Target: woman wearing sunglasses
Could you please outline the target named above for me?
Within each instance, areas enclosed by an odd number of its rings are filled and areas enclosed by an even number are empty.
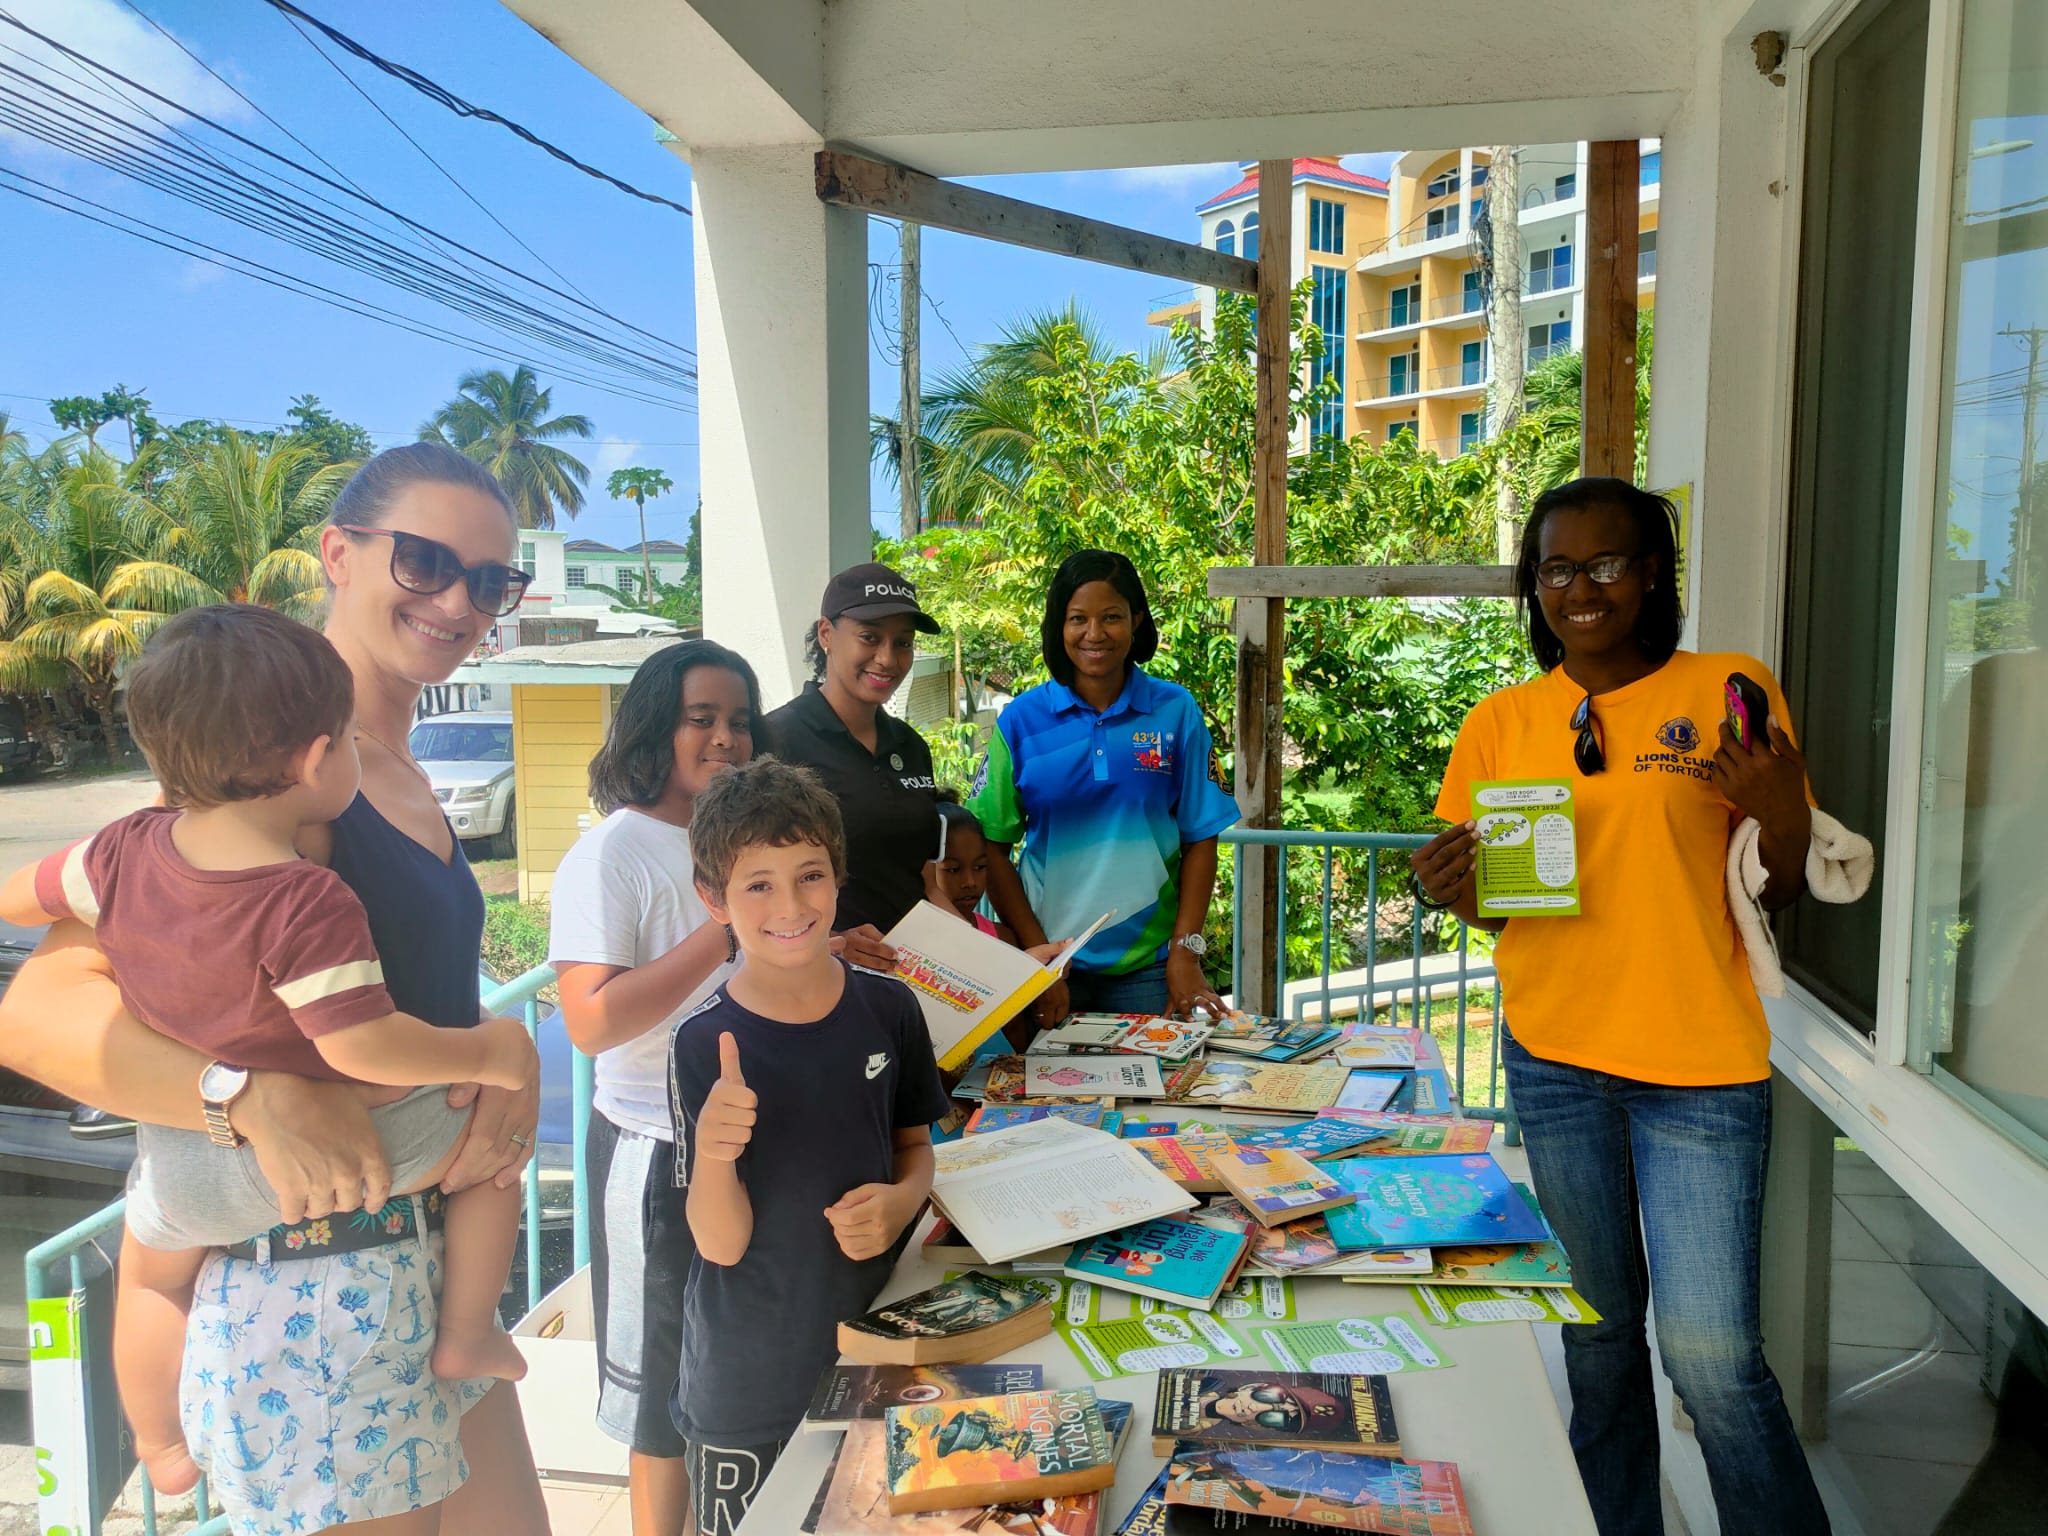
[[[1768,1029],[1725,892],[1730,836],[1745,816],[1760,822],[1766,906],[1784,907],[1803,894],[1810,825],[1805,775],[1778,683],[1753,657],[1684,651],[1672,505],[1619,479],[1585,478],[1545,493],[1527,521],[1514,581],[1541,676],[1488,697],[1463,722],[1435,810],[1453,825],[1412,856],[1419,897],[1501,937],[1496,954],[1504,1015],[1513,1026],[1501,1049],[1539,1200],[1573,1264],[1574,1281],[1604,1320],[1563,1330],[1576,1459],[1602,1536],[1661,1532],[1658,1422],[1644,1316],[1654,1294],[1660,1357],[1696,1427],[1724,1533],[1827,1532],[1827,1519],[1759,1337],[1758,1246],[1769,1129]],[[1473,786],[1486,780],[1570,779],[1575,797],[1580,915],[1481,919],[1476,908]],[[1723,685],[1738,670],[1763,686],[1772,712],[1768,742],[1747,750],[1724,724]]]
[[[186,1431],[215,1498],[239,1530],[272,1524],[307,1533],[347,1521],[351,1530],[533,1536],[546,1530],[546,1513],[514,1390],[504,1383],[439,1381],[426,1367],[439,1264],[420,1262],[420,1237],[382,1238],[389,1226],[340,1214],[383,1205],[392,1181],[377,1139],[354,1087],[230,1069],[146,1028],[127,1014],[88,933],[60,924],[0,1000],[0,1060],[62,1092],[155,1124],[247,1139],[284,1208],[286,1259],[266,1266],[214,1255],[201,1277],[184,1353]],[[324,632],[352,671],[362,787],[355,801],[300,852],[335,869],[362,900],[395,1006],[445,1028],[477,1022],[483,899],[424,773],[405,747],[422,687],[444,681],[523,593],[527,578],[514,567],[516,519],[501,489],[485,468],[440,443],[388,449],[363,465],[339,494],[319,543],[331,599]],[[476,1106],[443,1188],[516,1179],[531,1153],[538,1113],[538,1071],[521,1090],[453,1088],[450,1104]],[[217,1383],[266,1382],[260,1425],[213,1409]],[[294,1449],[270,1429],[295,1422],[304,1440]]]

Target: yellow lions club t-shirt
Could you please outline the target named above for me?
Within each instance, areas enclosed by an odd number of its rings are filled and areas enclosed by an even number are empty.
[[[1512,918],[1498,940],[1496,959],[1509,1026],[1516,1040],[1535,1056],[1643,1081],[1688,1087],[1753,1082],[1768,1076],[1768,1030],[1726,894],[1727,845],[1742,816],[1719,792],[1709,775],[1724,711],[1723,687],[1730,672],[1742,671],[1763,687],[1781,729],[1791,732],[1787,705],[1775,677],[1749,655],[1677,652],[1656,672],[1592,701],[1607,768],[1591,777],[1576,771],[1570,718],[1586,694],[1559,669],[1486,698],[1461,726],[1435,810],[1447,823],[1473,819],[1472,786],[1481,781],[1559,779],[1571,781],[1575,796],[1581,915]]]

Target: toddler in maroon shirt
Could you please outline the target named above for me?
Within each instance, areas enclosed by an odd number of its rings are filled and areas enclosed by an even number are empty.
[[[0,919],[29,925],[75,917],[93,927],[130,1010],[147,1026],[232,1066],[383,1086],[365,1091],[400,1194],[432,1188],[446,1172],[467,1117],[430,1084],[474,1083],[517,1089],[530,1079],[534,1048],[516,1020],[487,1019],[473,1028],[441,1029],[393,1009],[361,903],[336,873],[299,857],[293,844],[302,827],[330,822],[355,799],[361,774],[352,731],[353,681],[344,663],[320,634],[270,609],[225,604],[177,615],[158,632],[126,679],[130,727],[161,782],[166,807],[141,810],[8,879],[0,895]],[[278,1214],[248,1150],[224,1151],[199,1133],[140,1125],[119,1274],[114,1360],[124,1405],[155,1487],[177,1493],[197,1479],[177,1418],[177,1382],[193,1285],[208,1249],[267,1233]],[[520,1190],[484,1183],[449,1198],[445,1282],[431,1369],[444,1378],[522,1376],[524,1360],[495,1317],[518,1230]],[[295,1251],[318,1252],[317,1223]]]

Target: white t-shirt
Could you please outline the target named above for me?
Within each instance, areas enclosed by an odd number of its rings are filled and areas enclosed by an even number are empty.
[[[590,963],[635,969],[659,958],[712,918],[695,890],[689,832],[629,808],[621,808],[579,838],[558,867],[551,893],[550,964]],[[594,1107],[616,1126],[666,1141],[674,1139],[668,1100],[668,1050],[672,1025],[716,989],[733,970],[722,963],[665,1019],[635,1039],[604,1050],[596,1056]]]

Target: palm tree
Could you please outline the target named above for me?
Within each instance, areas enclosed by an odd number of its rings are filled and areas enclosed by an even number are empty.
[[[651,497],[656,497],[673,488],[671,480],[659,470],[635,466],[614,471],[608,478],[607,489],[613,500],[629,496],[635,501],[639,514],[644,590],[652,598],[654,587],[645,523],[644,502]]]
[[[1525,410],[1510,430],[1480,450],[1495,478],[1511,478],[1525,505],[1543,492],[1576,478],[1582,471],[1582,409],[1585,357],[1575,349],[1551,354],[1528,371],[1525,380]],[[1635,427],[1634,480],[1641,484],[1647,473],[1647,443],[1654,334],[1653,310],[1639,315],[1634,410]]]
[[[584,463],[548,440],[566,437],[590,439],[595,431],[589,418],[576,413],[550,417],[551,390],[540,388],[534,370],[521,363],[510,376],[497,369],[473,371],[459,380],[458,394],[421,427],[421,438],[442,440],[489,467],[511,499],[524,528],[552,529],[558,512],[572,519],[582,508],[590,471]]]

